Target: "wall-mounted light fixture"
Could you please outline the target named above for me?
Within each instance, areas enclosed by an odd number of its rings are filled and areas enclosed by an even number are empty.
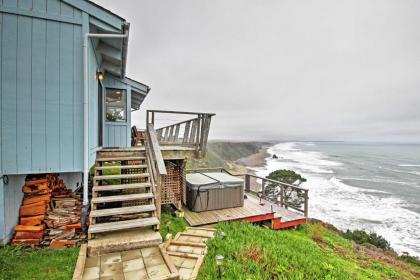
[[[97,74],[97,78],[100,82],[101,81],[104,79],[104,73],[98,70],[96,74]]]

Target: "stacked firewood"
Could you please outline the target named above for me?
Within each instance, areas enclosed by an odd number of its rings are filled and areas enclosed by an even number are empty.
[[[81,230],[80,218],[81,214],[81,206],[80,197],[72,193],[70,190],[63,188],[64,189],[53,191],[50,206],[44,221],[48,228],[42,244],[52,247],[58,247],[71,246],[75,245],[85,237]]]
[[[34,178],[28,176],[22,189],[24,196],[22,204],[19,211],[19,224],[15,228],[15,235],[12,244],[59,247],[74,245],[83,237],[80,228],[80,217],[81,209],[79,196],[72,193],[72,191],[66,188],[63,181],[59,179],[57,175],[53,174],[38,176]]]
[[[15,236],[11,243],[15,245],[20,244],[25,244],[40,245],[44,234],[45,225],[43,223],[44,218],[49,206],[52,190],[52,175],[47,175],[47,176],[35,178],[27,178],[23,187],[22,190],[24,194],[22,205],[19,210],[20,222],[15,228]]]

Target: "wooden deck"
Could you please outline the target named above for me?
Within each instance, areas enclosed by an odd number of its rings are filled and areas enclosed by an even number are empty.
[[[244,206],[232,208],[200,212],[192,212],[184,206],[183,210],[185,213],[185,218],[191,226],[201,226],[211,224],[213,224],[224,221],[231,221],[240,220],[250,222],[261,222],[265,221],[270,222],[271,229],[279,229],[292,227],[306,223],[306,219],[304,215],[295,212],[284,208],[268,201],[262,200],[263,205],[260,204],[260,199],[252,194],[246,193],[247,197],[244,201]]]

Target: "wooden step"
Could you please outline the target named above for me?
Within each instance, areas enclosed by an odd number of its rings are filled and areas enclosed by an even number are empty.
[[[143,156],[128,157],[122,156],[118,157],[99,157],[95,160],[98,161],[102,162],[119,161],[125,161],[140,160],[144,160],[147,158]]]
[[[119,202],[125,201],[140,200],[154,198],[154,197],[153,193],[143,193],[139,194],[131,194],[123,195],[111,196],[95,197],[91,198],[91,202],[95,204],[100,203]]]
[[[119,252],[154,246],[157,246],[162,243],[162,238],[159,232],[153,230],[149,228],[134,228],[121,231],[102,233],[96,234],[94,239],[88,240],[88,256],[98,256],[104,254],[116,252],[121,253]]]
[[[116,231],[134,228],[140,228],[157,225],[159,224],[159,220],[155,217],[151,217],[149,218],[143,218],[131,220],[114,222],[97,224],[91,225],[89,226],[88,233],[91,234],[107,232]]]
[[[92,210],[90,213],[90,217],[100,217],[116,215],[128,214],[139,213],[143,213],[148,212],[155,211],[156,208],[154,204],[153,204],[148,205],[133,206],[127,207],[113,208],[97,210]]]
[[[125,174],[107,175],[100,175],[94,176],[94,180],[102,180],[119,179],[124,179],[141,178],[145,178],[150,176],[149,173],[137,173],[135,174]]]
[[[109,165],[107,166],[101,166],[95,167],[95,170],[106,170],[123,169],[142,169],[147,168],[147,165],[125,165],[119,166]]]
[[[93,192],[108,191],[120,190],[131,189],[143,189],[148,187],[152,187],[151,183],[134,183],[130,184],[124,184],[112,185],[98,186],[94,186],[92,189]]]

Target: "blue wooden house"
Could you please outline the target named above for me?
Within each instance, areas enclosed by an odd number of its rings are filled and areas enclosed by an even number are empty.
[[[131,111],[139,109],[142,102],[150,90],[148,86],[125,76],[130,24],[119,16],[89,1],[81,0],[0,0],[0,156],[0,243],[10,240],[14,225],[17,223],[19,206],[22,198],[22,188],[26,174],[43,173],[59,173],[67,185],[74,186],[83,184],[83,175],[95,161],[97,151],[105,147],[131,147]]]
[[[83,217],[87,217],[87,210],[90,206],[90,218],[89,235],[148,227],[158,230],[161,204],[170,203],[180,206],[182,175],[176,184],[168,180],[166,167],[170,164],[172,170],[182,172],[182,168],[174,169],[174,164],[182,167],[187,156],[204,156],[212,114],[155,110],[147,112],[146,130],[140,133],[131,126],[131,112],[139,109],[150,89],[147,85],[126,77],[127,53],[130,25],[125,19],[90,1],[84,0],[0,0],[0,233],[0,243],[6,243],[11,239],[14,227],[18,222],[18,214],[22,199],[22,186],[27,175],[51,173],[58,173],[68,187],[83,186]],[[165,127],[155,128],[155,116],[159,114],[180,114],[189,119]],[[113,217],[127,214],[139,216],[136,220],[109,222]],[[93,188],[89,189],[88,182],[89,169],[94,166]],[[118,175],[105,175],[110,168],[120,170]],[[155,242],[159,242],[161,236],[156,232]]]

